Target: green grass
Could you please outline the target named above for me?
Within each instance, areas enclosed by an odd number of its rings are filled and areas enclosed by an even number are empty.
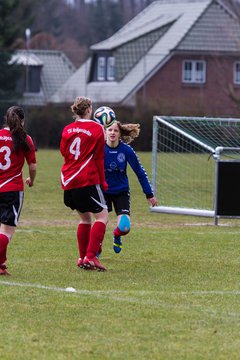
[[[157,175],[157,195],[161,194],[161,205],[167,206],[193,208],[213,210],[214,204],[214,191],[215,169],[215,161],[206,153],[188,153],[158,152]]]
[[[240,249],[238,220],[219,221],[220,226],[213,226],[213,219],[208,219],[150,213],[145,198],[134,174],[129,169],[129,174],[132,191],[132,231],[124,240],[122,253],[116,255],[112,249],[112,232],[116,218],[111,214],[104,244],[102,262],[109,270],[104,273],[80,270],[76,267],[77,249],[75,234],[78,221],[77,215],[63,206],[59,177],[62,160],[57,151],[40,150],[37,154],[38,162],[38,174],[34,188],[26,188],[24,205],[18,229],[9,247],[8,264],[12,277],[0,278],[1,304],[1,324],[0,355],[3,360],[64,359],[174,359],[239,359],[240,334],[240,320],[239,255]],[[140,153],[140,157],[150,176],[151,154]],[[76,294],[62,291],[67,287],[76,287]]]

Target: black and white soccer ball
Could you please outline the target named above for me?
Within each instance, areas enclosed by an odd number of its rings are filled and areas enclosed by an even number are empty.
[[[100,106],[94,113],[94,120],[104,126],[104,128],[106,128],[110,126],[116,121],[116,117],[115,113],[110,107],[106,106]]]

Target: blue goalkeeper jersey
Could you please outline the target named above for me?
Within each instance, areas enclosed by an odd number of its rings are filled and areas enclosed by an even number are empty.
[[[127,174],[127,164],[128,162],[135,173],[138,179],[143,191],[146,195],[147,199],[153,197],[153,191],[145,170],[142,166],[137,156],[132,147],[125,143],[121,141],[116,148],[112,148],[105,144],[105,157],[104,161],[105,175],[108,186],[107,194],[116,195],[120,193],[120,192],[129,191],[129,182]]]

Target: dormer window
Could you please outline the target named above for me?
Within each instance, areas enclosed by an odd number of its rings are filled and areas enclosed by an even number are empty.
[[[43,66],[43,62],[31,51],[17,51],[12,57],[10,64],[14,64],[22,66],[23,71],[22,76],[19,80],[17,84],[17,91],[25,94],[30,93],[39,93],[41,90],[41,74]]]
[[[107,58],[107,80],[111,81],[115,80],[115,58],[111,56]]]
[[[105,80],[106,66],[106,58],[104,57],[99,57],[97,63],[97,80],[99,81],[103,81]]]
[[[41,66],[28,66],[30,67],[26,68],[25,81],[25,85],[24,89],[26,93],[38,93],[40,92],[41,78]]]
[[[114,81],[115,79],[115,58],[112,56],[98,56],[97,60],[96,79],[98,81]]]

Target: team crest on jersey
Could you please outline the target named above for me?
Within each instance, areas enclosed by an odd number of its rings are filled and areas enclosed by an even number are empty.
[[[125,161],[125,154],[123,153],[119,153],[117,157],[117,160],[121,163]]]
[[[115,170],[117,168],[117,164],[115,162],[111,162],[110,164],[110,168],[113,170]]]

